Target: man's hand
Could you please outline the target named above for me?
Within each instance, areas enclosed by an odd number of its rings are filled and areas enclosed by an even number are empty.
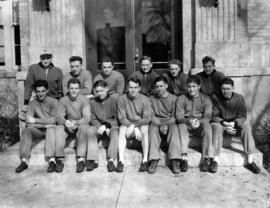
[[[160,126],[160,133],[163,135],[167,135],[168,131],[168,126],[167,125],[164,125]]]
[[[237,133],[236,129],[229,126],[228,126],[225,131],[229,134],[231,135],[235,135]]]
[[[65,121],[65,125],[67,128],[74,129],[75,129],[76,125],[75,125],[74,121],[68,120]]]
[[[140,141],[142,140],[142,134],[138,127],[135,127],[134,130],[135,138]]]
[[[105,125],[101,125],[98,129],[97,132],[99,135],[103,135],[103,134],[106,130],[106,126]]]
[[[132,136],[135,126],[136,125],[132,124],[128,127],[126,134],[126,137],[129,138]]]
[[[108,127],[105,131],[107,136],[111,135],[110,134],[110,129]]]
[[[195,118],[194,119],[190,119],[190,124],[192,129],[197,129],[200,125],[199,120]]]
[[[27,124],[28,123],[35,124],[36,121],[34,117],[30,116],[27,116],[26,119]]]
[[[29,102],[36,99],[37,96],[36,95],[35,91],[32,91],[31,98],[30,96]]]

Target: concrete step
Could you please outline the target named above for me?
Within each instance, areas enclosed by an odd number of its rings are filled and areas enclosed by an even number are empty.
[[[219,166],[224,167],[230,167],[243,166],[245,162],[245,156],[243,152],[243,148],[241,142],[239,138],[232,138],[232,140],[226,140],[223,146],[226,146],[226,148],[222,148]],[[19,142],[9,148],[7,151],[0,153],[0,161],[3,167],[6,163],[7,167],[14,163],[14,167],[20,163],[19,156]],[[30,166],[46,166],[47,164],[45,160],[44,153],[44,140],[41,140],[34,146],[31,152],[31,157],[29,163]],[[201,159],[201,154],[199,150],[199,141],[192,139],[189,146],[193,148],[188,149],[188,162],[190,167],[198,167],[200,163]],[[137,149],[127,149],[125,153],[125,166],[139,166],[142,158],[141,152]],[[65,160],[65,166],[75,166],[76,162],[75,158],[74,143],[75,142],[71,142],[68,147],[65,148],[66,159]],[[99,153],[99,166],[107,166],[106,154],[106,150],[100,144]],[[262,153],[257,150],[254,155],[254,160],[258,165],[262,165],[263,159]],[[160,152],[161,158],[159,162],[159,166],[165,166],[165,164],[168,164],[168,159],[163,151]]]

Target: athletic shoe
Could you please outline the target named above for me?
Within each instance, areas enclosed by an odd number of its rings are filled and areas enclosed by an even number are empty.
[[[144,172],[148,170],[148,162],[142,162],[139,169],[139,172]]]
[[[180,172],[179,163],[177,159],[173,159],[171,160],[172,164],[172,172],[175,174],[179,174]]]
[[[116,172],[123,172],[124,166],[124,165],[120,160],[117,165]]]
[[[209,170],[210,173],[216,173],[217,171],[218,163],[216,161],[212,160],[210,163]]]
[[[50,173],[55,171],[56,169],[56,165],[54,161],[50,161],[48,165],[47,172]]]
[[[77,163],[76,172],[79,173],[84,171],[85,167],[84,161],[80,161],[78,162]]]
[[[98,167],[98,163],[93,160],[87,160],[85,164],[86,168],[86,171],[91,171]]]
[[[111,160],[110,160],[107,165],[108,172],[112,172],[116,170],[114,169],[116,169],[113,161]]]
[[[23,171],[28,168],[28,166],[26,162],[22,161],[21,163],[15,170],[16,173],[19,173]]]
[[[203,172],[208,172],[209,168],[209,160],[206,158],[204,158],[201,165],[200,170]]]
[[[150,165],[148,169],[148,173],[150,174],[154,174],[156,171],[157,166],[158,162],[158,160],[151,160]]]
[[[187,160],[182,160],[181,158],[180,162],[180,166],[181,172],[187,172],[188,168],[188,164]]]
[[[252,172],[256,174],[260,173],[261,170],[260,169],[253,161],[252,163],[248,163],[246,166],[246,168],[250,170]]]
[[[56,160],[56,165],[55,172],[59,173],[63,171],[64,165],[63,161],[61,160]]]

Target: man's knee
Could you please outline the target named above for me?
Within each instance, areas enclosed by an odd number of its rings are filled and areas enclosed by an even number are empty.
[[[22,137],[29,137],[31,134],[32,136],[32,134],[35,129],[34,127],[26,127],[22,132]]]
[[[140,127],[141,133],[144,134],[148,134],[149,125],[148,127],[148,125],[144,125]]]
[[[245,123],[240,126],[243,132],[251,132],[251,126],[248,124]]]
[[[90,126],[86,124],[81,124],[83,125],[79,125],[78,128],[78,132],[82,132],[83,133],[87,132],[87,130],[88,130]]]
[[[212,123],[211,126],[213,130],[222,131],[223,131],[223,126],[219,123]]]

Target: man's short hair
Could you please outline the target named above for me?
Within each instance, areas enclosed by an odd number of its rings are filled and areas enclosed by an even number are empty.
[[[36,81],[33,85],[33,88],[35,91],[37,87],[45,87],[48,91],[48,84],[47,80],[42,80],[40,79]]]
[[[104,62],[108,62],[112,63],[113,66],[114,64],[114,62],[112,58],[107,56],[108,57],[103,57],[101,60],[101,66]]]
[[[227,77],[226,77],[224,78],[223,78],[221,82],[221,86],[224,84],[228,84],[232,86],[234,86],[234,82],[231,78]]]
[[[202,84],[201,83],[201,81],[199,77],[195,75],[190,75],[192,76],[189,76],[187,80],[187,84],[192,83],[196,83],[198,85]]]
[[[178,65],[180,68],[182,64],[180,61],[181,60],[175,59],[171,60],[170,60],[168,64],[170,67],[170,64]]]
[[[76,78],[72,78],[68,80],[67,86],[69,89],[69,85],[72,84],[79,84],[79,87],[81,87],[81,84],[79,79]]]
[[[103,80],[99,80],[95,82],[93,86],[93,88],[101,87],[106,88],[108,85],[106,81]]]
[[[69,62],[79,61],[81,65],[83,61],[83,59],[79,56],[72,56],[69,58]]]
[[[137,78],[133,77],[129,79],[128,82],[129,84],[129,82],[133,82],[140,85],[138,86],[141,86],[141,81]]]
[[[203,65],[204,65],[209,62],[211,62],[214,66],[215,64],[215,59],[209,56],[205,56],[202,60]]]
[[[162,81],[166,84],[168,84],[168,82],[167,78],[164,77],[164,76],[161,76],[157,77],[154,81],[154,85],[158,82]]]
[[[152,61],[151,57],[145,55],[141,57],[140,62],[141,64],[143,60],[148,60],[151,64],[152,62]]]

